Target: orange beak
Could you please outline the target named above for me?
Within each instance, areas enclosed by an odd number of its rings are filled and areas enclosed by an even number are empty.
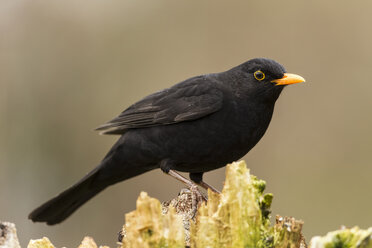
[[[270,81],[276,83],[276,85],[286,85],[298,83],[303,82],[305,82],[305,79],[302,77],[298,75],[289,73],[284,73],[284,76],[281,78]]]

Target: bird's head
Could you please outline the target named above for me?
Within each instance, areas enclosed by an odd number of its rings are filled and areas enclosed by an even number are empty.
[[[302,82],[306,82],[304,78],[298,75],[286,72],[285,68],[280,64],[273,60],[264,58],[255,58],[244,63],[235,68],[244,74],[244,78],[246,79],[244,84],[249,88],[251,92],[257,95],[264,95],[270,98],[277,98],[282,90],[286,85],[294,84]]]

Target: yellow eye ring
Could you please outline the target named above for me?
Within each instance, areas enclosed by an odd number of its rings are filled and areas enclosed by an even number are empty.
[[[257,70],[259,71],[254,72],[254,76],[256,80],[261,81],[265,79],[265,75],[261,70]]]

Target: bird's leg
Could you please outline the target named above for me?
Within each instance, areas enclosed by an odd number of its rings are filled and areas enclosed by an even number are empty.
[[[200,192],[196,184],[192,181],[184,177],[180,174],[173,170],[171,170],[169,165],[170,161],[168,160],[163,160],[160,165],[161,170],[166,174],[180,181],[185,184],[196,197],[196,199],[200,199],[201,198],[205,201],[207,201],[207,198],[202,194]]]
[[[201,193],[200,192],[198,187],[195,183],[190,189],[191,195],[191,208],[190,210],[192,214],[191,217],[191,219],[195,220],[195,217],[197,214],[198,209],[200,205],[203,201],[206,202],[207,202],[208,198]]]
[[[193,182],[184,177],[175,171],[173,170],[169,170],[167,174],[175,178],[180,181],[186,185],[190,188],[194,187],[195,186],[196,186]]]
[[[189,176],[192,181],[207,190],[209,189],[214,192],[220,194],[221,192],[212,186],[203,181],[203,174],[202,172],[200,173],[190,173]]]
[[[195,197],[195,201],[198,201],[198,199],[203,199],[201,200],[207,201],[207,199],[199,190],[199,189],[195,183],[189,180],[173,170],[169,170],[168,173],[164,172],[168,175],[173,177],[187,185],[191,192],[192,192],[193,198]],[[193,203],[194,205],[194,200]]]

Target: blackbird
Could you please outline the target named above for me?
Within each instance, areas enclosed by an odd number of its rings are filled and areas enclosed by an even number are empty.
[[[249,152],[263,136],[271,120],[276,100],[286,85],[304,82],[304,78],[294,74],[287,73],[283,66],[271,59],[255,58],[224,72],[209,74],[193,77],[164,90],[151,94],[123,111],[119,116],[97,128],[103,134],[117,134],[121,136],[97,167],[75,184],[57,196],[48,201],[30,213],[29,218],[35,222],[45,222],[50,225],[60,223],[91,198],[109,186],[157,168],[190,185],[198,184],[206,188],[214,189],[202,180],[203,173],[212,170],[219,168],[239,159]],[[191,181],[179,175],[176,171],[188,172],[190,177]]]

